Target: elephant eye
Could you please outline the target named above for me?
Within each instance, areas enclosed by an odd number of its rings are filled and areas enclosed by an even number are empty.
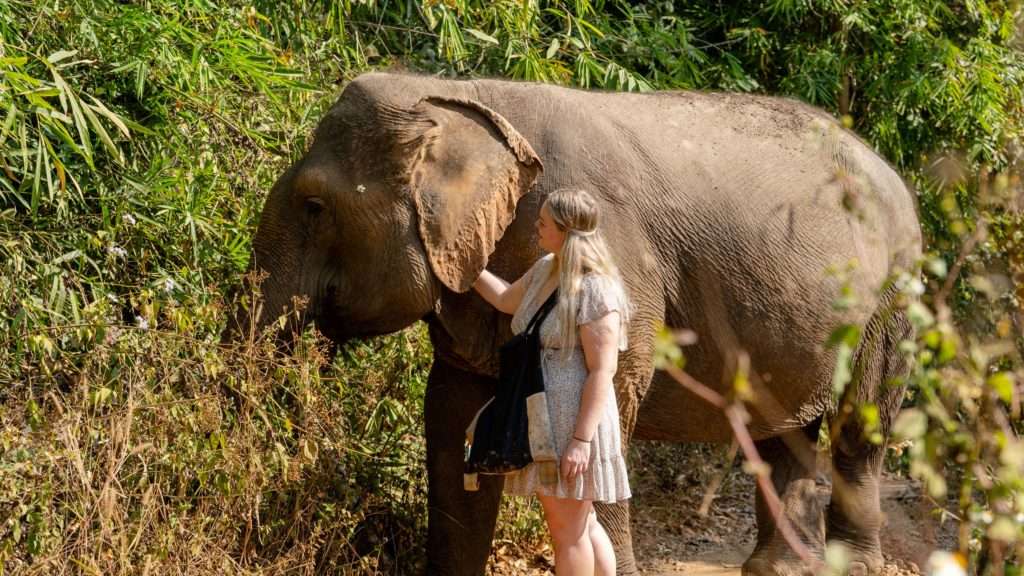
[[[305,197],[304,204],[305,210],[310,216],[315,216],[321,213],[325,206],[323,200],[317,197],[311,197]]]

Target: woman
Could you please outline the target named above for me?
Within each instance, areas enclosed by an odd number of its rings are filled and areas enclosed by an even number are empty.
[[[484,270],[473,286],[495,308],[513,315],[512,328],[516,334],[524,330],[531,317],[557,287],[559,293],[557,306],[540,326],[542,367],[549,410],[559,462],[559,472],[555,478],[547,478],[534,463],[505,477],[505,493],[539,496],[554,545],[557,575],[614,575],[615,559],[611,543],[593,511],[592,501],[614,502],[631,497],[621,445],[619,419],[612,381],[617,368],[618,351],[625,350],[629,305],[616,268],[598,228],[598,205],[590,194],[581,190],[560,190],[549,194],[542,207],[536,224],[539,245],[547,254],[511,285]]]

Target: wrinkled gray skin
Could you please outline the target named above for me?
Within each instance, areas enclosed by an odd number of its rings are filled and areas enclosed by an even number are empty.
[[[484,480],[480,492],[465,492],[462,481],[463,435],[470,418],[494,389],[497,347],[510,336],[509,318],[488,305],[469,288],[484,266],[511,282],[541,256],[532,226],[546,194],[564,185],[586,188],[600,200],[603,230],[637,308],[615,382],[625,438],[728,442],[731,428],[718,412],[653,367],[652,348],[657,324],[694,330],[699,340],[684,349],[689,374],[727,395],[741,349],[747,351],[756,400],[750,425],[787,513],[810,548],[820,556],[826,538],[844,541],[851,548],[856,570],[875,574],[882,566],[878,480],[883,448],[867,443],[855,415],[849,418],[832,453],[835,491],[825,511],[814,500],[814,443],[822,417],[836,411],[830,388],[836,353],[824,345],[831,331],[843,321],[862,325],[865,335],[855,353],[856,400],[878,402],[884,434],[896,415],[903,389],[883,384],[905,370],[896,344],[911,332],[904,315],[890,306],[894,294],[877,290],[892,272],[912,269],[922,244],[912,197],[899,177],[878,155],[823,113],[793,101],[759,96],[686,92],[645,94],[597,93],[536,84],[495,81],[453,81],[401,75],[369,74],[352,81],[319,125],[309,151],[279,178],[266,202],[254,242],[254,266],[266,271],[264,324],[298,295],[310,298],[307,317],[335,342],[396,331],[424,318],[435,349],[425,405],[429,498],[428,573],[481,574],[489,552],[501,490],[501,479]],[[794,574],[802,571],[757,494],[758,544],[743,568],[746,574]],[[621,574],[635,574],[627,504],[598,506],[599,517],[613,540]],[[832,307],[842,281],[825,270],[857,261],[847,279],[860,300],[842,313]]]

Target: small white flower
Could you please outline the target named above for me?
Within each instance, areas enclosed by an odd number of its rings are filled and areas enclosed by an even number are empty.
[[[114,304],[118,304],[119,303],[119,299],[118,298],[115,294],[111,293],[106,293],[106,297],[110,302]]]
[[[176,282],[171,278],[165,278],[162,283],[162,287],[165,293],[170,294],[177,288]]]
[[[149,323],[146,318],[139,316],[135,316],[135,320],[137,327],[143,330],[149,330]]]
[[[366,188],[364,184],[359,184],[356,189],[359,194],[362,194],[366,192]]]
[[[127,258],[127,251],[123,248],[119,246],[115,245],[110,245],[107,249],[108,253],[118,258]]]
[[[137,222],[135,218],[132,214],[128,213],[122,213],[122,221],[130,226],[134,226]]]

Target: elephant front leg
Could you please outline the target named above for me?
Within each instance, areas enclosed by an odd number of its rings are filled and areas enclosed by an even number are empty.
[[[466,429],[476,412],[493,393],[494,380],[468,373],[450,366],[436,357],[428,381],[425,404],[428,486],[428,514],[427,575],[474,576],[483,574],[490,549],[503,486],[501,477],[480,477],[479,491],[465,491],[463,480],[464,442]]]
[[[781,502],[782,510],[796,534],[813,555],[822,560],[824,554],[825,530],[822,503],[818,499],[816,483],[816,443],[820,420],[803,429],[786,435],[758,442],[756,446],[762,459],[771,466],[771,480]],[[779,529],[762,493],[759,488],[756,495],[757,543],[754,550],[743,566],[742,574],[755,576],[796,576],[810,573],[809,569],[792,549]]]

